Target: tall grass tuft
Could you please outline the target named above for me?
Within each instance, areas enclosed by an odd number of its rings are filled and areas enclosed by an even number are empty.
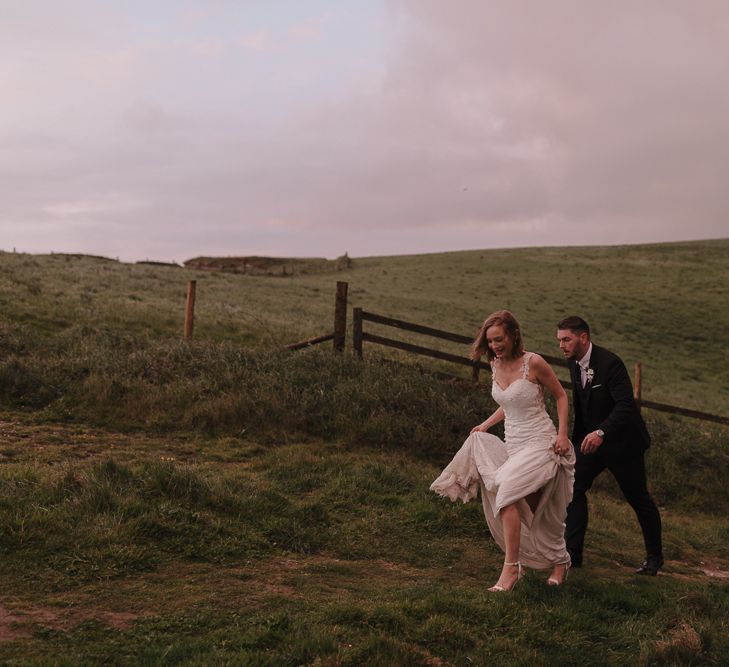
[[[444,453],[494,406],[487,394],[433,379],[415,368],[396,369],[374,361],[365,361],[316,349],[298,353],[251,351],[229,343],[169,343],[107,340],[102,337],[93,341],[83,338],[63,349],[58,346],[22,358],[14,354],[0,362],[0,400],[17,408],[42,408],[47,421],[82,421],[122,429],[147,429],[161,432],[192,429],[211,434],[248,432],[283,440],[292,436],[311,435],[390,447],[405,447],[425,457]]]

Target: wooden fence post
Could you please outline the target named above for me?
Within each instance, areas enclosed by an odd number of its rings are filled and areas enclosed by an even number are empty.
[[[188,281],[184,326],[184,331],[183,336],[184,340],[191,340],[193,332],[196,285],[196,281],[193,280]]]
[[[334,333],[333,346],[335,351],[343,352],[345,347],[346,336],[347,302],[348,282],[338,281],[336,285],[335,311],[334,320]]]
[[[363,354],[363,338],[362,315],[362,308],[353,308],[353,352],[362,359]]]
[[[642,393],[642,367],[640,362],[635,364],[634,387],[634,398],[637,404],[639,411],[641,407]]]
[[[477,383],[479,382],[480,366],[479,368],[480,357],[473,362],[472,373],[472,382]]]

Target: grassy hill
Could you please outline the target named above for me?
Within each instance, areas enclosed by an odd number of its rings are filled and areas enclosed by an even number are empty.
[[[351,269],[331,274],[264,277],[128,264],[66,255],[37,256],[0,253],[0,305],[5,322],[47,336],[93,329],[113,335],[172,339],[180,336],[187,279],[197,279],[196,337],[205,340],[228,340],[248,346],[272,348],[332,330],[335,280],[347,280],[350,285],[350,303],[375,312],[471,335],[489,312],[506,306],[522,321],[528,348],[558,354],[554,334],[556,322],[567,313],[581,313],[593,326],[596,341],[621,353],[630,370],[638,360],[644,364],[644,398],[727,414],[729,382],[729,286],[729,240],[712,241],[634,246],[508,249],[393,257],[358,258]],[[445,345],[444,349],[463,354],[463,347]]]
[[[580,312],[592,322],[597,339],[646,368],[646,397],[726,414],[729,241],[615,248],[524,249],[356,259],[351,269],[333,275],[259,276],[223,274],[75,256],[0,254],[0,655],[1,664],[362,665],[574,664],[590,665],[721,664],[729,650],[729,500],[724,487],[729,470],[726,427],[645,411],[655,443],[648,456],[650,481],[663,513],[667,567],[657,579],[638,579],[630,573],[643,556],[634,516],[607,477],[594,490],[586,567],[574,572],[564,590],[548,590],[542,573],[531,573],[512,595],[495,597],[484,590],[495,581],[502,555],[489,539],[478,504],[451,505],[426,489],[474,423],[493,407],[487,391],[439,380],[421,371],[431,362],[409,360],[405,367],[382,364],[376,348],[367,348],[364,362],[320,348],[289,354],[281,346],[331,329],[335,279],[350,281],[350,302],[376,312],[469,334],[492,309],[508,307],[521,317],[530,349],[555,353],[554,322],[567,312]],[[186,280],[199,281],[194,343],[180,342]]]

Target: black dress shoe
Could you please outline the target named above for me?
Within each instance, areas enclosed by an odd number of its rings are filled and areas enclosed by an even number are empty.
[[[642,565],[636,570],[636,574],[640,575],[655,576],[657,575],[658,571],[664,564],[664,560],[662,556],[656,556],[648,555]]]

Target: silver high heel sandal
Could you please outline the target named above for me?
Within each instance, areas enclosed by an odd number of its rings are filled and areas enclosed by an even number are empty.
[[[488,591],[493,592],[510,592],[523,576],[523,571],[522,566],[520,560],[512,563],[505,562],[504,565],[509,566],[516,566],[518,569],[517,578],[511,586],[512,587],[507,588],[499,584],[498,583],[488,589]]]
[[[563,585],[567,580],[570,568],[571,568],[571,563],[566,563],[563,577],[561,582],[555,578],[551,576],[547,579],[547,583],[549,586],[556,587]]]

